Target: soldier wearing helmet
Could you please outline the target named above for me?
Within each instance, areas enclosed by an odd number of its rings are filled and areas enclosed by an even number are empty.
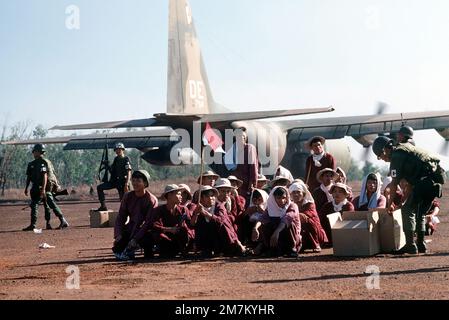
[[[409,143],[415,146],[416,145],[414,140],[413,138],[414,132],[412,127],[403,125],[400,129],[397,134],[397,142],[400,143]]]
[[[392,140],[384,136],[380,136],[373,142],[373,151],[377,156],[380,159],[390,163],[390,173],[392,180],[390,186],[392,194],[395,194],[399,184],[406,185],[408,190],[406,199],[403,199],[402,214],[406,244],[398,253],[402,253],[414,254],[427,252],[426,244],[424,240],[425,230],[425,216],[433,202],[434,198],[442,196],[442,185],[445,179],[441,173],[443,170],[439,165],[440,160],[421,149],[416,147],[409,143],[394,145]],[[391,213],[396,208],[390,199],[387,204],[387,207]],[[417,239],[416,244],[413,237],[416,230]]]
[[[117,189],[118,191],[120,200],[122,200],[124,193],[128,192],[129,190],[131,175],[131,169],[132,171],[131,163],[129,157],[125,155],[125,147],[123,143],[120,142],[115,144],[114,150],[117,156],[114,159],[112,164],[110,168],[110,180],[101,184],[97,186],[98,197],[100,202],[100,206],[99,211],[107,211],[105,200],[105,196],[104,191],[106,190]]]
[[[28,188],[31,182],[32,186],[30,191],[31,201],[31,221],[30,225],[22,230],[25,231],[31,231],[36,227],[39,203],[42,201],[45,209],[46,229],[52,229],[50,222],[50,209],[52,209],[56,216],[59,218],[60,222],[58,229],[62,229],[69,226],[60,209],[57,205],[53,196],[52,191],[57,184],[57,180],[55,175],[53,166],[48,159],[44,158],[45,148],[43,144],[36,144],[31,151],[35,159],[28,164],[26,174],[27,175],[26,186],[24,192],[27,197],[28,195]]]

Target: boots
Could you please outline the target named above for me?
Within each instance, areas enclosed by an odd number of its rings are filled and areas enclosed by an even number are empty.
[[[66,222],[65,218],[61,218],[60,221],[61,221],[59,227],[56,229],[63,229],[69,227],[69,225],[67,221]]]
[[[424,238],[425,234],[426,233],[422,231],[418,231],[420,232],[417,232],[417,244],[418,252],[421,253],[426,253],[427,251],[427,246]]]
[[[52,230],[53,229],[49,221],[47,221],[46,224],[46,230]]]
[[[22,231],[33,231],[35,227],[34,225],[30,225],[22,229]]]
[[[406,239],[406,243],[404,247],[403,246],[400,250],[393,252],[396,254],[416,254],[418,253],[418,249],[414,241],[414,235],[412,231],[404,231]]]
[[[100,203],[100,207],[96,210],[99,211],[108,211],[108,207],[107,209],[106,205],[104,201],[101,201]]]

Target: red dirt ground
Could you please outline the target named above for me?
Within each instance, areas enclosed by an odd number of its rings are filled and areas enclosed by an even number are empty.
[[[448,203],[447,197],[442,204],[441,222],[429,245],[430,254],[413,256],[380,255],[368,258],[338,258],[332,256],[332,249],[328,249],[319,254],[302,254],[299,259],[283,258],[217,258],[210,260],[156,260],[149,262],[120,263],[115,261],[110,250],[113,236],[112,228],[94,229],[89,228],[89,210],[97,203],[63,203],[61,207],[71,225],[69,229],[45,231],[41,234],[18,231],[29,223],[29,210],[21,211],[23,205],[0,205],[0,299],[197,299],[393,299],[449,299],[449,226],[447,213]],[[367,290],[365,269],[372,264],[380,268],[380,289]],[[76,265],[80,271],[80,289],[66,289],[66,267]],[[37,247],[45,241],[57,248],[44,250]],[[43,212],[41,208],[39,219],[39,228],[44,226]],[[112,209],[117,209],[118,202],[110,204]],[[53,225],[58,225],[53,217]]]

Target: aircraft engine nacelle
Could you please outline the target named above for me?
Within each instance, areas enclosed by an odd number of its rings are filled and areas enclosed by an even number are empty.
[[[196,163],[200,163],[200,158],[198,154],[191,148],[183,148],[164,147],[154,150],[146,152],[140,157],[149,163],[160,166],[190,165]]]
[[[449,141],[449,128],[444,128],[446,129],[435,129],[439,135],[445,139],[447,141]]]
[[[364,147],[367,148],[371,146],[376,138],[379,136],[375,134],[371,134],[369,135],[365,135],[357,137],[354,137],[355,140]]]

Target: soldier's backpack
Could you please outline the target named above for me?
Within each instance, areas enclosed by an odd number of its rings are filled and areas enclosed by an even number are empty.
[[[420,148],[414,146],[410,144],[401,144],[397,146],[397,150],[401,150],[419,159],[422,164],[422,171],[421,173],[423,177],[428,176],[436,183],[440,184],[444,184],[446,180],[446,172],[440,165],[440,159],[435,156],[430,154],[426,151]]]

